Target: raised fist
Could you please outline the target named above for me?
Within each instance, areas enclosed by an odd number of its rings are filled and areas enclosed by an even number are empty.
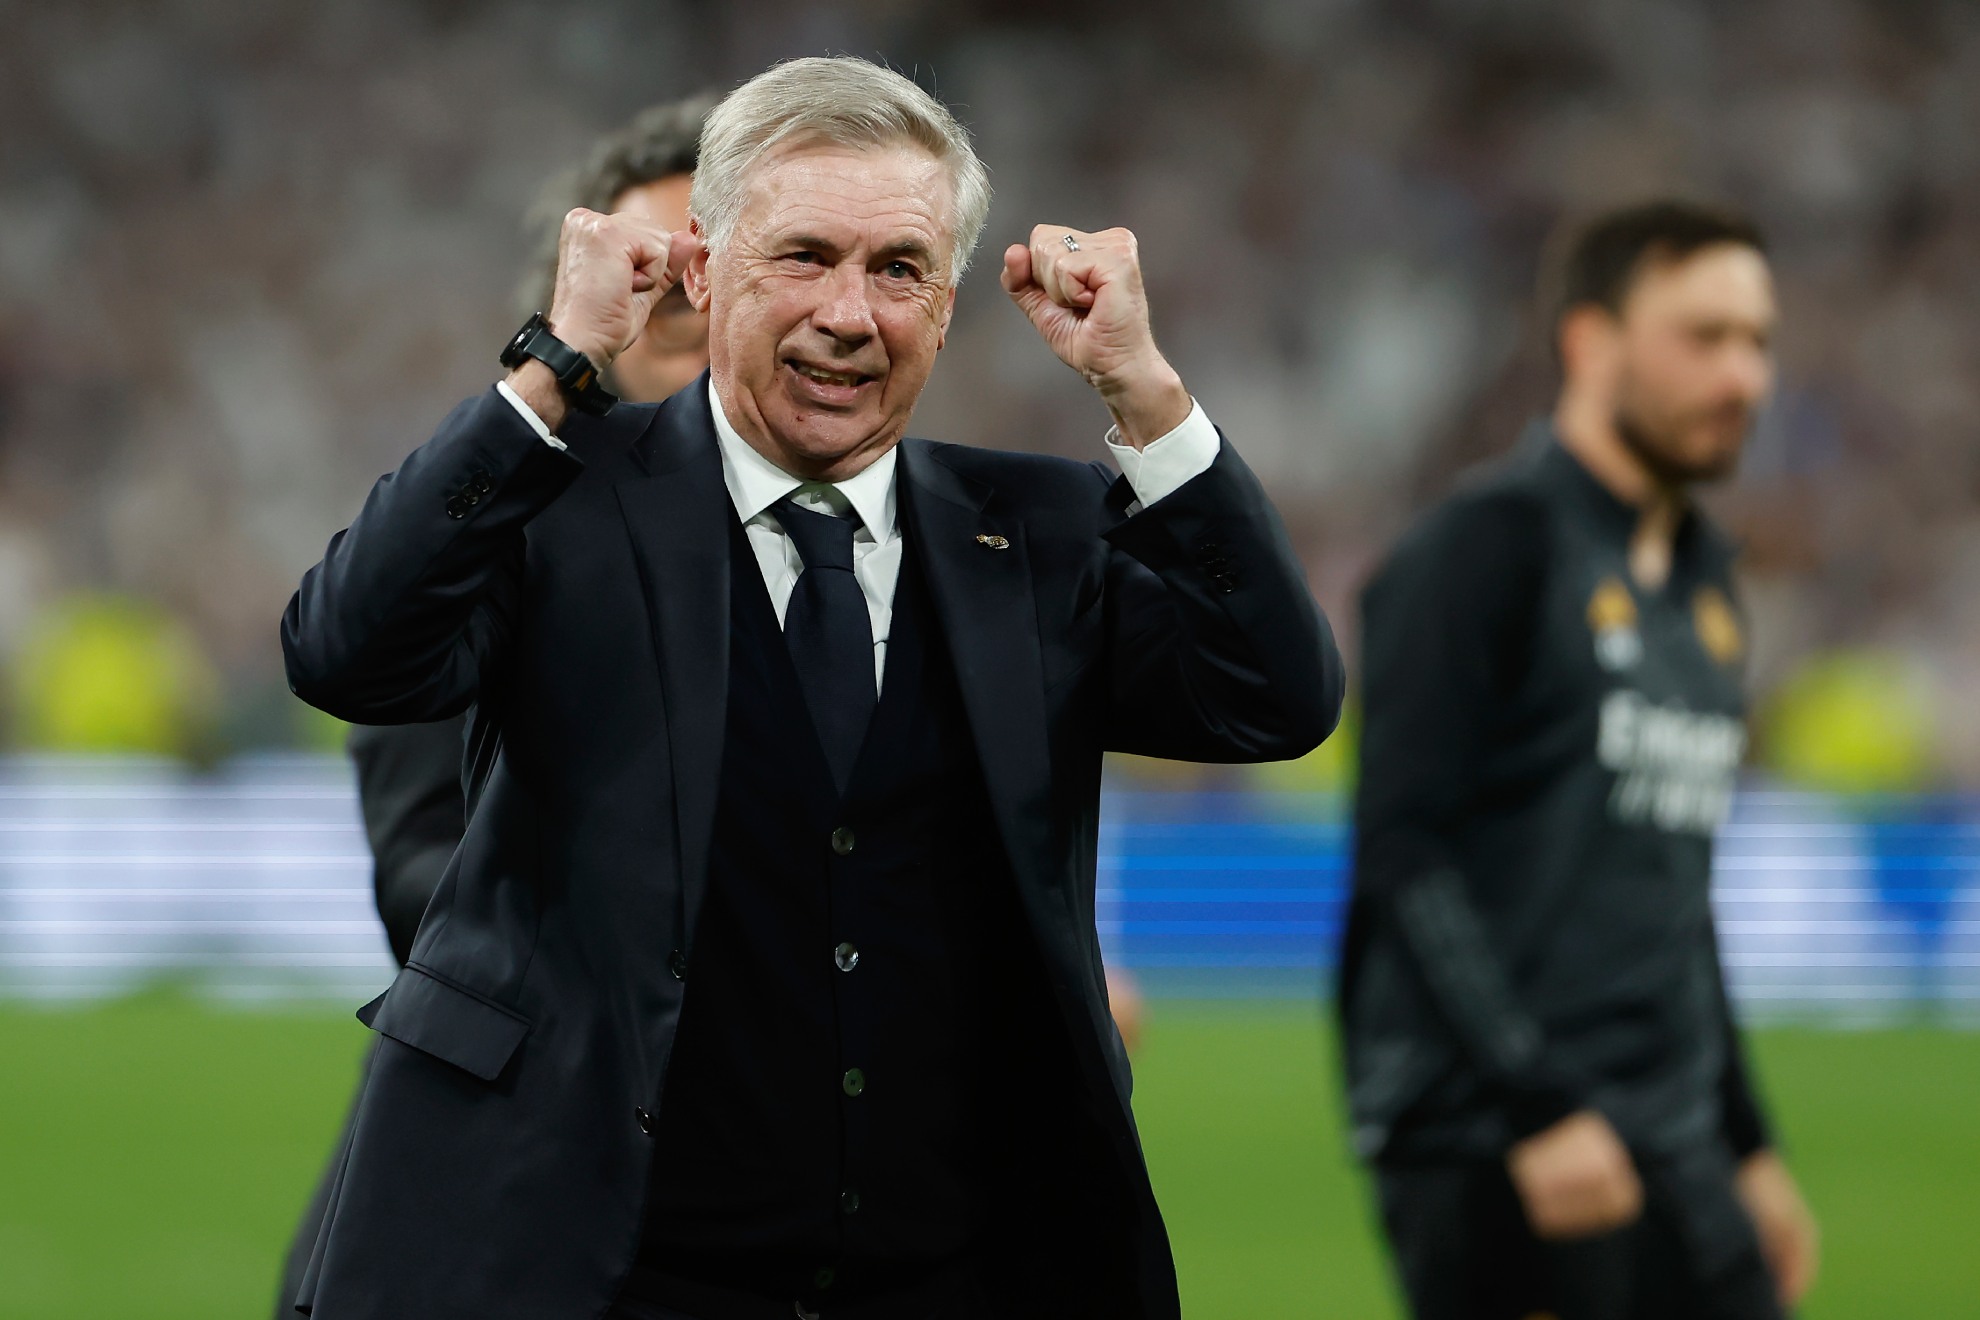
[[[567,214],[560,231],[558,264],[551,306],[547,314],[551,331],[562,341],[587,354],[601,370],[626,349],[645,328],[654,303],[678,280],[701,240],[688,231],[671,232],[630,214],[607,215],[577,207]]]
[[[1092,233],[1055,225],[1037,225],[1027,245],[1011,245],[1004,254],[1003,286],[1060,360],[1080,373],[1103,397],[1127,441],[1139,447],[1169,432],[1189,415],[1192,402],[1179,377],[1155,346],[1135,236],[1123,227]]]

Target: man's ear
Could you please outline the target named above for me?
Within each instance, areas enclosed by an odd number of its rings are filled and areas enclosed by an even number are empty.
[[[1617,350],[1620,326],[1614,314],[1599,303],[1588,302],[1571,307],[1561,316],[1557,329],[1557,347],[1564,376],[1569,379],[1585,379],[1608,372]]]
[[[957,289],[952,284],[947,291],[939,322],[937,346],[938,351],[945,346],[947,333],[953,316]]]
[[[710,294],[707,268],[710,256],[706,234],[698,218],[691,215],[689,219],[689,231],[699,240],[683,272],[682,285],[688,299],[697,312],[705,314],[709,311]]]

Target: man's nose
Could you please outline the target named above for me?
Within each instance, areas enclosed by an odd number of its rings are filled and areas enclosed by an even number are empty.
[[[867,288],[866,270],[859,263],[842,262],[833,268],[826,285],[822,302],[813,317],[813,323],[820,330],[845,344],[856,346],[873,337],[877,332]]]
[[[1737,396],[1749,404],[1757,405],[1770,393],[1773,379],[1773,361],[1766,349],[1757,345],[1737,345],[1731,352],[1727,366],[1729,380]]]

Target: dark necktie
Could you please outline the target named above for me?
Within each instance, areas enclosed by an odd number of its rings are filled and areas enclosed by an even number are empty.
[[[801,508],[787,497],[773,506],[775,517],[796,546],[804,565],[789,602],[784,623],[785,639],[837,788],[844,792],[877,701],[874,647],[867,602],[854,573],[853,542],[857,518],[842,518]]]

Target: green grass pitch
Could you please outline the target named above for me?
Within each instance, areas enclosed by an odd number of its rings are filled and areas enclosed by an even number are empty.
[[[279,1254],[330,1143],[353,1081],[364,1032],[343,1013],[228,1011],[162,994],[83,1009],[0,1008],[0,1320],[247,1320],[268,1315]],[[1138,1067],[1137,1104],[1153,1175],[1169,1220],[1190,1320],[1273,1320],[1309,1317],[1391,1320],[1398,1312],[1372,1226],[1364,1182],[1343,1151],[1330,1039],[1315,1007],[1155,1003]],[[1825,1232],[1825,1271],[1803,1320],[1955,1320],[1980,1313],[1980,1034],[1916,1029],[1846,1033],[1780,1028],[1755,1035],[1760,1073]]]

